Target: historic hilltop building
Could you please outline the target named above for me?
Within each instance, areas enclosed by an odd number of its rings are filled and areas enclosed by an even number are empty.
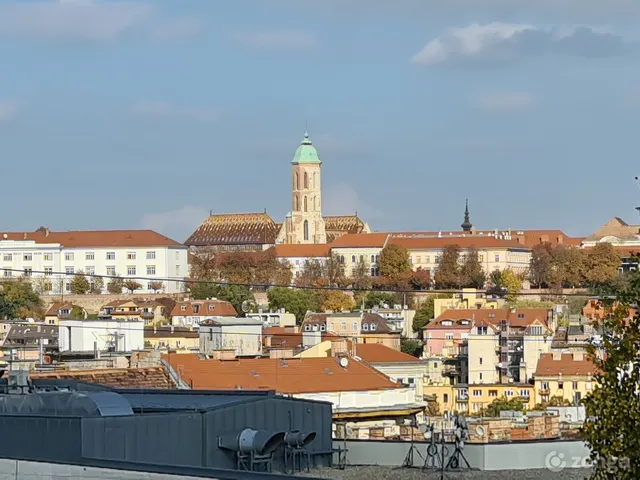
[[[321,168],[322,163],[307,132],[292,160],[292,199],[291,210],[286,216],[283,223],[277,223],[266,213],[220,214],[211,214],[185,242],[187,246],[197,249],[204,248],[215,251],[233,251],[237,250],[254,251],[264,250],[276,244],[322,244],[329,243],[347,233],[371,233],[368,225],[359,219],[357,215],[335,216],[322,216]]]

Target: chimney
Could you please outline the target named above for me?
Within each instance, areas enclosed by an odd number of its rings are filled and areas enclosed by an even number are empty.
[[[553,360],[556,361],[560,361],[562,357],[562,356],[561,352],[553,352]]]
[[[45,229],[45,237],[48,237],[50,233],[50,231],[48,227],[46,228]]]
[[[584,352],[580,351],[575,351],[577,352],[573,352],[573,360],[576,361],[583,361],[584,359]]]
[[[26,231],[23,235],[23,239],[26,240],[27,239],[27,235]]]

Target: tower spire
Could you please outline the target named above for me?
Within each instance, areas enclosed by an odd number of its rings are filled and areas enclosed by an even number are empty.
[[[466,199],[465,205],[464,220],[461,226],[464,232],[470,232],[473,226],[470,221],[470,218],[468,204],[468,199]]]

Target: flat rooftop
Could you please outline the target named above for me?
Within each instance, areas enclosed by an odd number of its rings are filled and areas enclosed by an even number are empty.
[[[300,473],[299,475],[315,478],[322,478],[346,480],[418,480],[431,479],[435,480],[440,478],[440,472],[429,470],[424,471],[419,468],[406,468],[375,466],[365,466],[359,467],[349,466],[342,470],[335,468],[321,469]],[[531,479],[542,480],[582,480],[588,477],[590,470],[586,469],[574,469],[568,468],[558,472],[552,472],[546,469],[491,471],[469,471],[463,472],[445,471],[445,480],[527,480]]]

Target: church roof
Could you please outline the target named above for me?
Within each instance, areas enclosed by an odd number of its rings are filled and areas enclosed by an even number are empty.
[[[309,134],[305,132],[304,138],[300,145],[297,149],[293,158],[292,163],[321,164],[317,151],[309,137]]]
[[[184,243],[188,246],[231,245],[250,244],[274,244],[280,228],[267,213],[242,213],[240,214],[222,214],[210,215]]]
[[[348,215],[344,216],[324,216],[325,224],[325,230],[328,244],[345,234],[352,234],[365,233],[366,224],[356,215]]]
[[[618,217],[614,217],[601,227],[593,234],[586,238],[585,242],[596,242],[608,237],[613,237],[620,240],[637,240],[640,233],[640,225],[630,225]]]

